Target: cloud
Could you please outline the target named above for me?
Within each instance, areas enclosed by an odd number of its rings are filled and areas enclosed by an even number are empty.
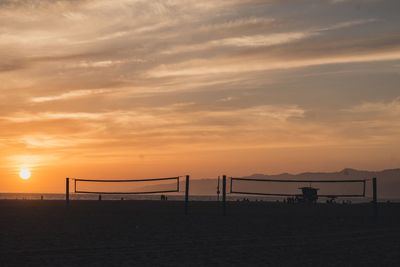
[[[230,96],[217,100],[217,102],[229,102],[235,99],[234,97]]]
[[[7,164],[13,168],[18,169],[22,167],[33,168],[37,168],[45,166],[49,166],[49,163],[56,161],[57,161],[61,158],[58,155],[54,154],[41,155],[35,154],[18,154],[20,155],[15,155],[7,156],[6,159]]]
[[[41,96],[33,97],[30,101],[38,103],[51,101],[66,100],[73,98],[85,97],[106,93],[111,91],[111,89],[89,89],[85,90],[77,90],[64,93],[60,94],[61,95],[47,96]]]
[[[334,30],[343,29],[351,27],[358,26],[370,23],[376,22],[379,20],[372,18],[368,19],[363,19],[348,21],[341,22],[334,25],[329,26],[324,28],[319,29],[316,31],[329,31]]]
[[[358,63],[368,62],[391,61],[400,60],[400,51],[395,51],[393,52],[373,54],[355,55],[331,57],[314,59],[293,60],[279,61],[275,59],[274,61],[264,61],[254,60],[252,65],[243,65],[241,60],[233,61],[224,59],[218,62],[217,61],[197,60],[180,64],[164,65],[151,70],[148,74],[150,76],[159,77],[197,75],[202,75],[224,73],[239,73],[261,71],[266,71],[284,69],[301,68],[322,65],[324,65]]]
[[[93,141],[92,139],[88,140],[89,139],[83,140],[76,136],[69,138],[68,138],[64,136],[56,137],[58,136],[44,135],[27,135],[21,137],[21,141],[25,144],[27,148],[56,148],[71,147],[75,146],[79,144],[83,144],[92,143]]]
[[[269,35],[242,36],[240,37],[228,38],[217,40],[213,40],[206,43],[201,44],[180,46],[175,47],[171,50],[161,52],[167,54],[184,53],[205,50],[221,47],[230,47],[247,48],[266,47],[276,45],[284,44],[298,41],[307,38],[317,34],[298,32],[290,32],[288,33],[277,33]]]
[[[17,113],[12,116],[4,117],[0,117],[0,119],[15,123],[20,123],[40,121],[63,120],[100,120],[103,116],[103,114],[93,113],[76,112],[72,113],[55,113],[46,112],[40,113],[35,114],[29,113]]]
[[[276,19],[272,18],[254,17],[249,17],[247,18],[242,18],[220,22],[208,23],[204,25],[200,26],[199,31],[203,31],[208,32],[218,30],[224,30],[235,29],[239,27],[248,26],[266,25],[270,25],[275,22],[276,22]]]
[[[367,113],[369,118],[374,117],[391,117],[400,116],[400,98],[396,98],[395,100],[388,102],[366,102],[355,106],[350,109],[347,110],[347,111],[358,114]]]

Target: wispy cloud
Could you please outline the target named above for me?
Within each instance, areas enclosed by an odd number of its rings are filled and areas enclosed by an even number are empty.
[[[269,62],[265,61],[254,60],[252,65],[243,65],[241,60],[233,61],[227,59],[223,59],[220,61],[213,61],[199,60],[187,62],[181,64],[165,65],[155,68],[149,72],[149,76],[159,77],[172,76],[199,75],[225,73],[237,73],[286,69],[299,68],[322,65],[340,64],[359,63],[368,62],[391,61],[400,60],[400,51],[392,51],[394,52],[372,54],[340,56],[314,59],[292,60],[281,61],[276,59],[272,59]]]
[[[352,27],[358,26],[375,22],[379,21],[380,20],[373,18],[369,18],[371,19],[363,19],[348,21],[341,22],[327,27],[318,29],[317,31],[327,31],[343,29],[347,28]]]
[[[387,102],[366,102],[355,106],[350,109],[346,110],[355,113],[369,113],[369,116],[386,116],[384,117],[391,116],[389,117],[395,116],[399,116],[400,114],[400,98],[396,98],[395,100]]]
[[[45,96],[40,96],[34,97],[30,100],[33,102],[39,103],[44,102],[62,100],[67,100],[73,98],[85,97],[94,95],[106,93],[111,91],[111,89],[88,89],[84,90],[80,90],[72,91],[60,94],[61,95]]]
[[[230,47],[249,48],[264,47],[283,44],[294,42],[316,35],[316,33],[294,32],[290,32],[288,33],[278,33],[267,35],[261,35],[247,36],[228,38],[217,40],[213,40],[203,44],[189,45],[179,46],[175,47],[171,50],[163,51],[164,54],[184,53],[197,51],[204,50],[221,47]]]

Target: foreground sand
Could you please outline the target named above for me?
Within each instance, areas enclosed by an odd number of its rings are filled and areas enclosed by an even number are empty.
[[[370,217],[371,209],[369,205],[320,205],[314,206],[271,203],[228,203],[227,216],[222,216],[220,203],[202,202],[191,203],[190,216],[183,216],[183,202],[131,201],[74,201],[68,208],[63,201],[0,201],[0,266],[194,266],[400,266],[400,204],[383,204],[380,208],[380,219],[374,220]]]

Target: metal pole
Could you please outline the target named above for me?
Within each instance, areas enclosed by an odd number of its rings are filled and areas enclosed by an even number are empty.
[[[373,188],[373,209],[374,217],[377,218],[378,216],[378,208],[377,191],[377,178],[373,178],[372,182]]]
[[[220,176],[218,176],[218,180],[217,191],[217,200],[219,203],[220,191]]]
[[[363,197],[365,197],[366,191],[366,180],[364,180],[363,183]]]
[[[189,175],[186,175],[185,197],[185,215],[189,214],[188,213],[189,196],[189,183],[190,179]]]
[[[70,186],[69,179],[71,179],[67,177],[66,180],[66,204],[69,205],[70,203],[70,195],[69,184]]]
[[[226,215],[226,175],[223,175],[223,193],[222,197],[223,203],[223,215]]]

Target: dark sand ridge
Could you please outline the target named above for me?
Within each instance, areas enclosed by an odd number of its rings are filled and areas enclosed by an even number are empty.
[[[63,201],[0,201],[0,266],[178,266],[268,266],[400,266],[400,204],[380,204],[378,221],[372,218],[371,204],[351,205],[292,205],[280,203],[232,202],[228,203],[227,216],[223,217],[220,203],[212,202],[190,202],[190,215],[184,216],[183,202],[162,201],[73,201],[68,208]]]

